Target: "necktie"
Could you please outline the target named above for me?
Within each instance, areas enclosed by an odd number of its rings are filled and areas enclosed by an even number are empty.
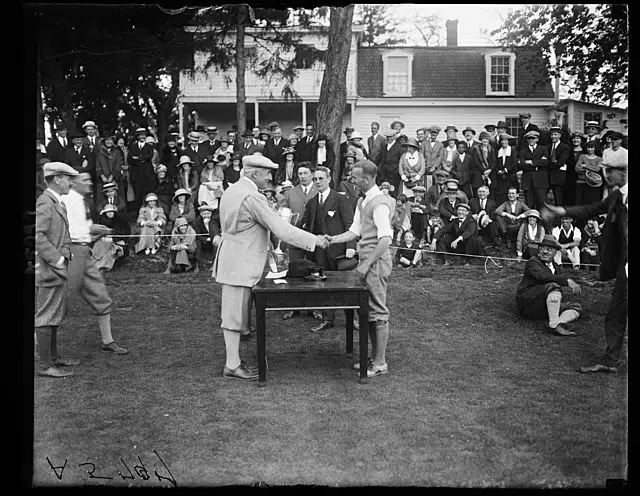
[[[482,199],[484,200],[481,200],[481,207],[483,211],[485,208],[486,200]]]
[[[62,208],[65,213],[66,216],[67,213],[67,209],[65,203],[61,200],[60,199],[60,204]]]
[[[76,151],[79,156],[80,154],[81,148],[76,148]]]
[[[555,152],[556,148],[556,144],[554,144],[552,145],[551,160],[554,161],[556,160],[556,156]]]
[[[533,153],[535,149],[534,147],[530,147],[531,152]]]
[[[66,138],[63,138],[63,145],[66,149],[67,146],[67,143]]]
[[[83,201],[85,208],[86,219],[89,220],[91,219],[91,214],[88,203],[87,203],[86,199],[83,199]]]
[[[113,200],[111,197],[109,200],[109,204],[113,204]]]
[[[318,197],[320,206],[323,206],[324,201],[323,200],[323,194],[319,194]]]

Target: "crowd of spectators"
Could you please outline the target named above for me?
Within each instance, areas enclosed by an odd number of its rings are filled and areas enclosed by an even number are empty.
[[[149,130],[139,127],[130,143],[123,136],[99,132],[95,122],[85,121],[81,132],[67,132],[64,122],[55,122],[55,134],[46,146],[37,141],[37,195],[45,189],[41,167],[48,161],[62,161],[80,172],[89,172],[93,180],[94,221],[111,226],[116,232],[94,246],[94,257],[106,271],[132,251],[140,256],[154,255],[160,250],[167,250],[167,272],[195,270],[212,261],[220,237],[218,206],[224,191],[242,176],[242,157],[257,153],[265,156],[280,166],[273,176],[273,186],[264,192],[274,208],[290,207],[294,187],[309,196],[313,173],[319,166],[330,170],[330,187],[344,197],[353,211],[359,194],[351,177],[352,164],[367,158],[378,166],[377,184],[397,204],[392,223],[397,265],[404,268],[420,266],[424,251],[436,251],[444,264],[451,260],[442,253],[482,255],[499,246],[519,260],[531,258],[546,235],[552,234],[561,245],[555,259],[578,268],[583,264],[599,264],[598,236],[602,229],[603,217],[595,217],[585,222],[562,218],[560,225],[547,225],[539,213],[546,201],[562,206],[583,205],[604,198],[610,193],[604,181],[601,165],[628,161],[620,132],[601,132],[598,122],[587,122],[586,134],[575,132],[569,135],[557,126],[543,132],[523,112],[518,137],[508,134],[506,121],[486,125],[481,133],[467,125],[459,137],[456,125],[448,125],[443,129],[436,125],[418,129],[412,137],[401,120],[392,122],[390,129],[382,130],[377,122],[371,123],[371,134],[365,140],[359,131],[347,126],[337,157],[329,137],[317,133],[314,124],[295,126],[288,135],[277,122],[247,130],[240,136],[233,130],[220,135],[215,125],[190,131],[183,140],[178,133],[169,133],[161,148]],[[540,144],[541,133],[550,137],[547,144]],[[140,235],[135,245],[127,234]],[[298,208],[300,220],[305,209]]]

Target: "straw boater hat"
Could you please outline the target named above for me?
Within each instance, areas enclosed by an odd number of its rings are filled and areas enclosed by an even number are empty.
[[[187,199],[191,197],[191,193],[186,189],[182,188],[179,188],[175,193],[172,199],[173,202],[175,202],[180,195],[186,195]]]
[[[103,208],[100,213],[100,215],[102,215],[110,211],[117,213],[117,209],[116,205],[110,204],[106,204]]]
[[[438,170],[436,170],[433,174],[437,176],[442,176],[447,177],[449,176],[449,172],[445,171],[447,170],[440,169]]]
[[[118,186],[116,182],[106,182],[108,183],[104,183],[102,187],[102,192],[105,192],[113,190],[117,190]]]
[[[143,127],[140,127],[136,129],[135,134],[136,136],[140,134],[147,134],[147,129]]]
[[[555,133],[562,134],[562,130],[560,126],[553,126],[549,128],[549,133]]]
[[[82,126],[83,130],[84,129],[88,127],[92,127],[97,128],[97,126],[94,121],[86,121]]]
[[[471,209],[470,206],[466,203],[461,203],[456,206],[456,209],[461,208],[465,208],[467,211],[468,213]]]
[[[187,139],[191,140],[195,140],[200,141],[201,139],[201,137],[199,133],[195,131],[188,132]]]
[[[413,192],[416,193],[424,193],[426,192],[426,188],[422,186],[414,186],[412,189]]]
[[[216,133],[218,130],[216,126],[209,126],[206,128],[206,132],[207,134],[212,133]]]
[[[298,125],[293,128],[293,131],[300,130],[304,131],[305,130],[304,126],[300,125]]]
[[[596,129],[601,130],[601,128],[600,124],[596,121],[588,121],[586,125],[586,128],[593,127],[598,128]]]
[[[281,192],[284,192],[288,190],[293,188],[293,185],[291,181],[287,180],[286,180],[281,183]]]
[[[601,175],[596,172],[587,169],[585,172],[585,181],[588,186],[597,188],[603,185],[603,179]]]
[[[152,200],[156,200],[157,201],[158,199],[155,193],[148,193],[145,198],[145,203],[146,203]]]

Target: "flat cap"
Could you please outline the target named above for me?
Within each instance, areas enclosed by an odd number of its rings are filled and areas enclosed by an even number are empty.
[[[540,135],[540,133],[534,130],[531,130],[524,135],[525,138],[531,138],[529,137],[538,138]]]
[[[609,133],[610,138],[613,140],[619,140],[623,139],[623,134],[617,131],[613,131]]]
[[[457,205],[456,204],[456,209],[461,207],[467,209],[465,210],[469,211],[471,210],[469,204],[465,203],[461,203]]]
[[[265,156],[252,154],[254,155],[245,155],[242,159],[243,166],[248,167],[254,167],[272,169],[278,169],[278,165]]]
[[[438,170],[436,170],[433,174],[437,176],[442,176],[447,177],[449,176],[449,172],[445,171],[447,170],[440,169]]]
[[[545,235],[542,241],[538,243],[539,247],[543,246],[552,247],[550,248],[560,249],[561,247],[558,241],[551,235]]]
[[[441,130],[441,128],[440,127],[436,125],[437,126],[431,126],[427,128],[427,131],[430,132],[438,132],[438,134]]]
[[[606,162],[603,161],[598,165],[602,168],[619,169],[628,169],[628,163],[614,163],[610,164]]]
[[[391,130],[385,130],[384,135],[386,137],[395,137],[396,135],[395,131],[390,129]]]
[[[529,112],[522,112],[524,113],[519,113],[519,117],[523,118],[521,117],[531,118],[531,113]]]
[[[415,194],[415,192],[420,192],[424,193],[426,192],[426,188],[422,186],[414,186],[414,188],[412,188],[412,190]]]
[[[304,131],[304,126],[300,125],[298,125],[293,128],[293,131],[300,130]]]
[[[79,173],[74,169],[70,166],[62,162],[49,162],[43,165],[43,173],[44,177],[59,175],[77,176]]]

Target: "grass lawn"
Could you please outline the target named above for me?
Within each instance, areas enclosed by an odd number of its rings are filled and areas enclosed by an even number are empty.
[[[84,304],[73,305],[59,334],[60,352],[83,360],[74,377],[64,379],[34,378],[34,485],[99,485],[168,486],[169,469],[178,486],[318,484],[330,486],[563,487],[604,487],[607,479],[623,477],[627,456],[627,366],[617,375],[584,375],[575,371],[579,366],[593,363],[604,349],[603,323],[612,285],[598,282],[571,298],[582,303],[586,311],[573,328],[579,336],[559,337],[545,332],[545,321],[524,321],[515,312],[514,293],[525,264],[501,263],[502,268],[478,263],[470,266],[426,267],[410,270],[394,268],[389,285],[391,332],[388,348],[389,374],[360,385],[345,351],[344,313],[337,312],[336,327],[316,336],[307,331],[316,321],[306,315],[282,322],[280,312],[267,314],[269,372],[266,387],[221,378],[225,355],[220,323],[220,288],[206,271],[196,274],[163,275],[163,258],[135,257],[105,276],[115,307],[111,321],[116,342],[130,348],[129,356],[111,356],[101,352],[97,322]],[[241,345],[241,355],[255,365],[255,337]],[[94,475],[113,479],[89,479],[87,462],[95,465]],[[66,465],[60,481],[46,459],[55,467]],[[581,276],[594,283],[596,273],[580,271]]]

